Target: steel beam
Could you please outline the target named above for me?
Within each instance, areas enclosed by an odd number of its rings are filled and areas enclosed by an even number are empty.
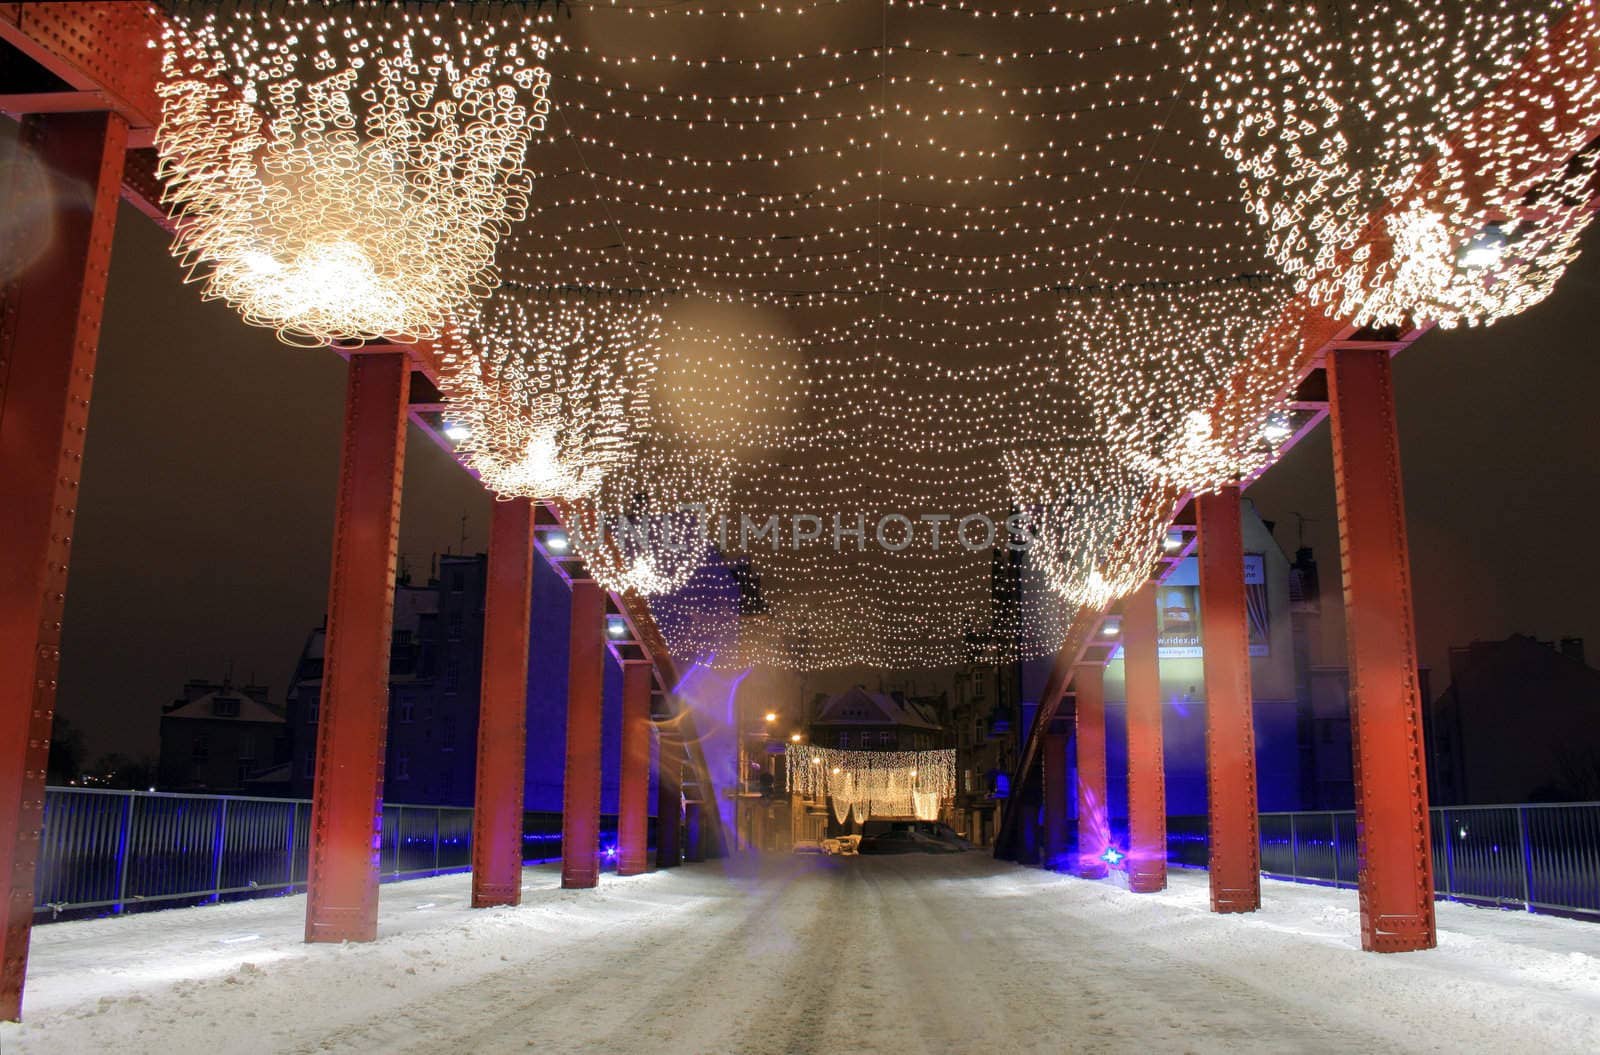
[[[1362,942],[1366,950],[1388,952],[1432,948],[1436,943],[1429,823],[1420,698],[1404,508],[1389,354],[1386,350],[1341,349],[1329,354],[1333,454],[1344,582],[1353,734]]]
[[[59,664],[62,619],[90,397],[127,134],[125,121],[112,113],[70,113],[26,117],[19,132],[20,151],[38,163],[51,192],[45,244],[27,247],[11,239],[0,245],[0,269],[23,268],[11,277],[0,302],[0,758],[0,1012],[0,1020],[19,1020],[33,909],[34,883]],[[18,217],[39,204],[14,201],[20,187],[0,185],[5,217]]]
[[[1068,780],[1068,754],[1071,738],[1067,733],[1051,733],[1046,736],[1043,757],[1043,817],[1044,827],[1041,865],[1048,869],[1060,869],[1068,865],[1068,831],[1070,816],[1068,801],[1071,791]]]
[[[371,941],[376,937],[383,769],[388,711],[389,667],[410,358],[403,350],[350,357],[327,621],[324,674],[320,701],[310,837],[306,934],[307,942]]]
[[[479,712],[473,846],[472,906],[519,905],[521,888],[526,729],[531,604],[533,585],[533,502],[527,498],[494,502],[491,517],[484,620],[482,685]]]
[[[601,779],[602,728],[606,619],[606,593],[592,580],[574,580],[571,585],[571,616],[569,638],[568,698],[562,830],[562,888],[591,888],[597,886]]]
[[[1200,611],[1203,623],[1209,834],[1209,877],[1211,909],[1215,912],[1248,912],[1260,908],[1259,842],[1248,619],[1244,573],[1240,489],[1236,485],[1198,496]]]
[[[683,809],[682,793],[683,747],[680,739],[670,723],[660,727],[658,738],[656,864],[657,869],[675,867],[681,864],[682,817]]]
[[[1096,662],[1079,664],[1074,669],[1072,680],[1076,698],[1075,726],[1078,808],[1078,847],[1077,874],[1083,878],[1104,878],[1107,873],[1107,863],[1101,856],[1112,843],[1107,804],[1107,769],[1105,737],[1103,666]]]
[[[653,687],[653,669],[651,663],[647,660],[627,663],[624,667],[621,749],[621,766],[619,778],[618,875],[636,875],[648,871],[648,811],[650,744],[650,698]]]
[[[1166,887],[1166,846],[1162,699],[1160,695],[1156,584],[1149,581],[1127,599],[1121,623],[1125,669],[1129,822],[1130,826],[1127,865],[1130,891],[1153,892]]]

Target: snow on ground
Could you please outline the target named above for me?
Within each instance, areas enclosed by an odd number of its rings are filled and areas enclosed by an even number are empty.
[[[1361,953],[1354,893],[1266,881],[1263,911],[1245,917],[1209,914],[1204,873],[1175,871],[1170,890],[1153,896],[1001,863],[977,853],[948,857],[742,859],[624,879],[606,874],[598,891],[561,891],[554,867],[528,869],[521,908],[470,911],[468,875],[456,875],[383,886],[380,941],[365,945],[303,945],[303,897],[287,897],[36,928],[23,1025],[0,1025],[0,1052],[187,1055],[323,1052],[573,1053],[1136,1052],[1593,1052],[1600,1033],[1600,925],[1441,903],[1439,950],[1383,956]]]

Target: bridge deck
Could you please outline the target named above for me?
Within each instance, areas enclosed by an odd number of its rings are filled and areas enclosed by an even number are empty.
[[[626,879],[605,876],[598,891],[560,891],[554,868],[528,869],[523,907],[472,912],[465,874],[386,886],[377,943],[361,946],[302,945],[304,905],[293,897],[40,927],[35,933],[23,1026],[0,1025],[0,1047],[32,1053],[97,1051],[187,1053],[341,1051],[430,1052],[766,1052],[1359,1051],[1580,1051],[1600,1032],[1600,926],[1441,903],[1439,950],[1375,958],[1358,951],[1355,893],[1267,882],[1261,912],[1250,917],[1209,915],[1203,874],[1177,872],[1168,892],[1144,896],[969,854],[956,857],[802,858],[707,864]]]

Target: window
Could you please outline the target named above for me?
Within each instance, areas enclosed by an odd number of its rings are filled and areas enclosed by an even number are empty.
[[[455,718],[451,715],[446,715],[443,720],[441,736],[441,749],[447,751],[454,751],[456,744]]]
[[[306,720],[307,724],[314,724],[318,723],[320,715],[320,696],[313,696],[308,703],[306,711]]]
[[[408,629],[395,630],[394,637],[394,646],[401,648],[409,647],[412,642],[412,631]]]
[[[885,748],[892,747],[894,734],[889,731],[881,731],[879,738],[880,746]]]
[[[464,630],[464,623],[465,617],[464,612],[457,611],[450,614],[448,625],[448,635],[451,640],[458,640],[462,638]]]
[[[254,767],[253,761],[245,759],[240,759],[237,763],[237,782],[242,785],[247,781]]]
[[[395,753],[393,780],[406,781],[410,779],[409,768],[409,753],[403,749]]]
[[[838,737],[838,747],[841,749],[848,749],[850,745],[850,736],[848,732],[841,732]]]
[[[196,762],[206,762],[209,758],[209,743],[207,734],[202,733],[196,735],[192,742],[191,752],[192,760]]]
[[[305,779],[314,779],[315,775],[315,766],[316,758],[314,750],[306,752],[303,757],[303,761],[302,772]]]
[[[446,692],[455,692],[459,690],[460,682],[460,663],[459,658],[452,656],[447,659],[445,670],[444,685]]]
[[[397,696],[394,706],[394,720],[401,724],[411,724],[414,720],[414,703],[409,697]]]
[[[253,731],[245,731],[240,738],[238,752],[238,757],[242,762],[253,761],[256,757],[256,737]]]
[[[240,702],[238,698],[230,697],[214,697],[212,703],[212,712],[215,717],[238,717],[240,708]]]

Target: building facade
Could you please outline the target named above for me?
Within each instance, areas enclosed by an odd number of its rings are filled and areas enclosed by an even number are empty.
[[[268,687],[257,685],[234,686],[228,677],[217,683],[199,679],[186,683],[181,697],[166,705],[161,716],[158,785],[164,790],[230,794],[265,794],[277,790],[272,780],[263,780],[289,760],[288,725],[283,711],[270,703]]]

